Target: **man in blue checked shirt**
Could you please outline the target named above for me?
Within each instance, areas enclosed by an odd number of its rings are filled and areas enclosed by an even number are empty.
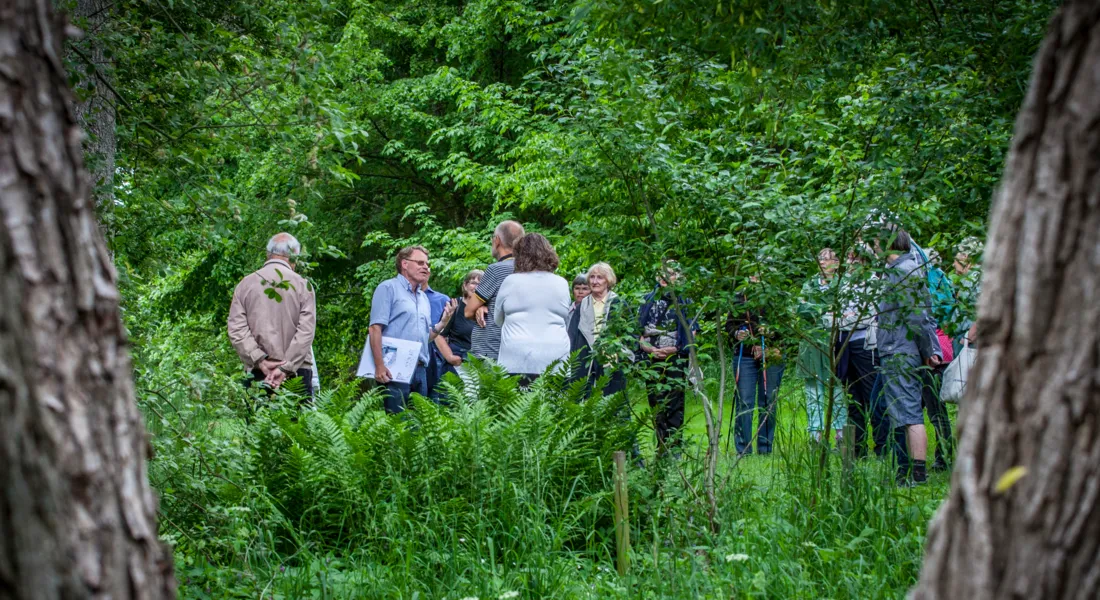
[[[438,323],[432,324],[431,302],[423,289],[431,274],[427,250],[421,246],[408,246],[399,251],[395,260],[397,276],[379,284],[372,297],[369,336],[370,345],[376,367],[375,379],[387,387],[385,410],[392,415],[405,409],[409,395],[414,392],[428,397],[427,369],[430,359],[430,344],[449,323],[456,304],[453,300],[447,303]],[[382,336],[421,343],[419,360],[413,376],[409,383],[395,382],[383,359]]]

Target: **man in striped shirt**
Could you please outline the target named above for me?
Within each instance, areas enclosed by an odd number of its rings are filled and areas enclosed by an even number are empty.
[[[501,327],[492,320],[498,291],[505,278],[513,273],[514,265],[512,248],[525,234],[523,226],[515,221],[509,220],[501,223],[496,227],[491,241],[493,258],[498,261],[486,268],[473,297],[465,304],[465,316],[469,319],[475,319],[477,324],[473,331],[471,353],[479,358],[497,360],[501,341]]]

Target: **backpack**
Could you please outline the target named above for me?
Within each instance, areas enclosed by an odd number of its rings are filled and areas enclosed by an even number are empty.
[[[913,252],[918,255],[928,286],[932,301],[931,312],[937,323],[942,327],[949,323],[952,315],[956,308],[957,301],[954,289],[947,275],[940,269],[929,263],[928,257],[924,250],[915,243],[912,243]]]

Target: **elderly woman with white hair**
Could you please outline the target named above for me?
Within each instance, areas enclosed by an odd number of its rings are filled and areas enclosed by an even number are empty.
[[[612,365],[601,364],[596,358],[597,343],[610,318],[625,309],[623,301],[613,291],[617,278],[611,266],[605,262],[598,262],[590,267],[587,273],[587,280],[590,294],[582,299],[578,307],[572,311],[567,329],[569,335],[571,352],[578,352],[578,371],[574,374],[575,378],[586,378],[590,390]],[[610,375],[609,381],[602,390],[604,395],[610,395],[624,390],[626,386],[625,375],[621,369],[616,369]]]

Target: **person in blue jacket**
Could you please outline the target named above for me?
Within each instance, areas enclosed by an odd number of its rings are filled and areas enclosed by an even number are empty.
[[[682,441],[679,433],[683,425],[689,356],[690,337],[688,327],[695,328],[686,313],[690,300],[671,292],[683,276],[679,266],[672,260],[663,263],[657,279],[658,286],[645,297],[639,311],[638,324],[640,333],[639,348],[653,379],[647,382],[647,394],[650,407],[655,409],[654,426],[657,441],[658,455],[664,454],[668,449],[678,447]]]

